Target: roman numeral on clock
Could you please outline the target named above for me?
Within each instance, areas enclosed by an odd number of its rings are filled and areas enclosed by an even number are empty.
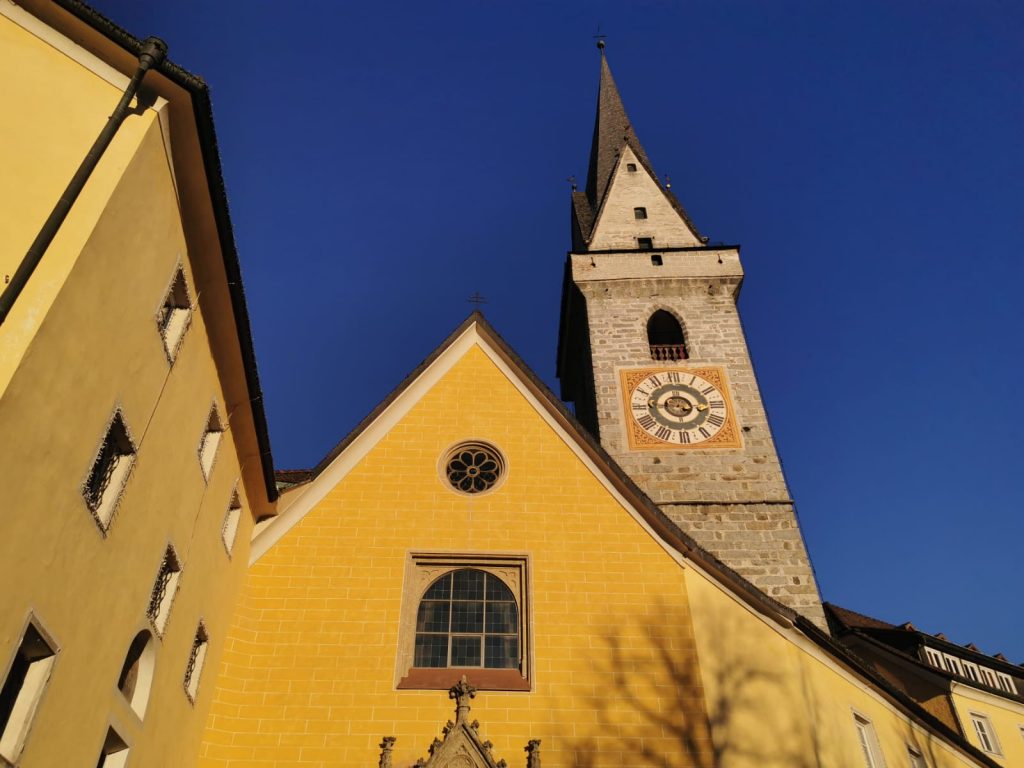
[[[663,426],[659,426],[656,432],[656,438],[668,441],[671,435],[671,430]]]
[[[710,394],[715,391],[715,390],[714,386],[708,386],[708,387],[702,390],[700,392],[706,396]]]
[[[680,431],[679,435],[680,439],[680,443],[685,444],[689,444],[691,441],[690,434],[685,431]]]
[[[699,430],[700,433],[705,439],[711,437],[710,432],[707,431],[704,427],[700,427]]]
[[[666,374],[669,382],[674,383],[680,383],[680,377],[679,372],[671,371]]]
[[[709,423],[716,427],[721,427],[724,423],[724,418],[717,414],[710,414],[707,419]]]
[[[656,425],[655,420],[649,415],[645,415],[637,419],[640,426],[647,430],[653,429]]]
[[[725,406],[724,401],[720,400],[710,400],[709,403],[709,407],[713,409],[722,408]]]

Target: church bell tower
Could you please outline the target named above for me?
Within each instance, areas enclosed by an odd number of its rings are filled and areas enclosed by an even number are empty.
[[[572,246],[565,268],[557,369],[563,399],[574,403],[577,416],[618,463],[661,509],[698,543],[766,593],[824,626],[824,618],[817,586],[771,434],[742,329],[736,302],[743,277],[738,246],[709,246],[669,187],[661,184],[629,120],[601,44],[601,54],[598,104],[585,191],[572,192]]]

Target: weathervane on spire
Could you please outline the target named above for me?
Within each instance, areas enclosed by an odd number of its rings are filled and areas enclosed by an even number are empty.
[[[597,41],[597,48],[603,51],[605,47],[605,40],[607,36],[601,33],[600,25],[598,25],[597,34],[593,36]]]
[[[467,299],[467,302],[473,304],[478,311],[481,305],[488,303],[487,299],[477,291]]]

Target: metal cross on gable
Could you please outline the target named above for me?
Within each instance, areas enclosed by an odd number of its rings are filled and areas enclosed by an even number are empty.
[[[467,299],[467,302],[473,304],[478,310],[481,304],[488,304],[488,300],[477,291]]]

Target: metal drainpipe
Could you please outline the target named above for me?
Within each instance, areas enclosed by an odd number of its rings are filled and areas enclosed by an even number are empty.
[[[162,62],[166,55],[167,45],[157,37],[150,37],[144,41],[138,57],[140,65],[131,79],[118,104],[39,232],[0,298],[0,325],[4,322],[14,304],[30,278],[93,171],[130,111],[130,105],[147,71]]]

